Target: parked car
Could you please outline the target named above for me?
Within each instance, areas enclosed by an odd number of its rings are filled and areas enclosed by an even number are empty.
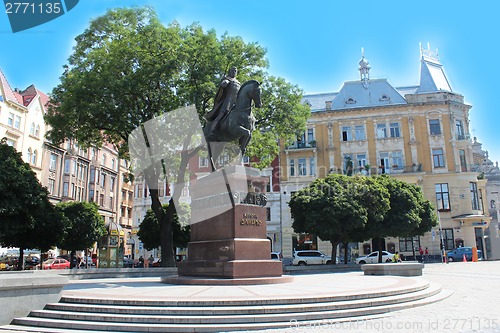
[[[69,269],[70,267],[70,263],[68,260],[61,258],[57,258],[53,259],[49,259],[45,260],[42,264],[42,269],[46,270],[57,269]]]
[[[355,259],[356,264],[379,263],[378,262],[379,251],[375,251],[365,256],[362,256]],[[394,254],[387,251],[382,251],[382,262],[392,262],[392,260],[394,256]]]
[[[302,250],[296,251],[292,254],[293,260],[292,264],[295,265],[302,266],[320,264],[330,264],[331,260],[331,257],[317,250]]]
[[[154,260],[151,266],[152,267],[161,267],[161,258],[156,259],[158,260]]]
[[[78,265],[78,261],[77,256],[74,256],[72,260],[70,255],[61,255],[56,257],[59,259],[64,259],[69,262],[70,262],[70,268],[77,267]]]
[[[463,257],[465,254],[467,261],[472,261],[472,247],[460,247],[458,248],[457,248],[452,251],[447,252],[447,259],[449,262],[458,261],[463,261]],[[478,258],[478,260],[482,260],[482,252],[481,250],[477,250]]]
[[[124,257],[123,266],[125,268],[133,268],[134,266],[134,260],[130,258],[126,257]]]
[[[280,260],[280,262],[283,258],[282,254],[280,253],[282,252],[271,252],[271,259],[276,260]]]
[[[36,269],[40,262],[39,258],[35,256],[30,256],[32,257],[28,257],[25,259],[24,268],[25,270]]]

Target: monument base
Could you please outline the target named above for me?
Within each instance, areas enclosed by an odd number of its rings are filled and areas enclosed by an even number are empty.
[[[206,260],[179,262],[178,269],[179,276],[194,277],[221,278],[229,278],[233,279],[248,278],[255,278],[260,277],[264,278],[273,277],[280,277],[282,274],[282,263],[279,261],[268,259],[270,260],[241,260],[223,261],[219,260],[215,261]]]
[[[264,283],[265,279],[282,277],[282,262],[271,259],[271,244],[266,235],[267,230],[266,225],[265,191],[267,178],[259,176],[259,170],[238,166],[230,166],[197,180],[192,185],[192,212],[191,237],[187,247],[187,260],[179,263],[178,268],[179,281],[191,280],[194,284],[207,279],[213,284],[212,279],[258,279],[252,284]],[[236,284],[244,283],[240,280]]]
[[[168,277],[162,277],[161,282],[166,284],[187,285],[251,285],[270,284],[274,284],[289,283],[293,282],[293,276],[266,277],[244,278],[206,278],[200,277],[180,276]]]

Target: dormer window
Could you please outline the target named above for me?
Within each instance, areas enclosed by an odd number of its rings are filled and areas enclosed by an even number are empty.
[[[379,101],[381,101],[385,102],[390,101],[390,97],[389,97],[386,95],[382,95],[379,99]]]
[[[345,102],[347,104],[355,104],[356,102],[357,101],[352,98],[348,98]]]

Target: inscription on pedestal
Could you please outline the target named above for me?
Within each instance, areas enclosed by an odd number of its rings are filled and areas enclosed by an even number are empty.
[[[262,225],[262,220],[259,219],[257,214],[249,213],[245,213],[244,212],[243,217],[240,221],[240,224],[243,225],[254,226],[258,226]]]

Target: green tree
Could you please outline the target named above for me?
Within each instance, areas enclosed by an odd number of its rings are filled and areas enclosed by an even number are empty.
[[[297,232],[303,232],[314,233],[323,240],[330,241],[332,248],[332,263],[336,264],[336,246],[342,242],[348,242],[354,231],[362,229],[369,219],[382,219],[385,213],[389,208],[389,196],[386,190],[370,178],[358,176],[351,177],[338,174],[330,174],[324,179],[317,179],[307,187],[297,192],[291,199],[289,203],[293,220],[292,228]]]
[[[24,263],[24,250],[30,248],[37,248],[45,251],[58,244],[62,236],[61,217],[56,211],[54,207],[48,200],[48,192],[40,183],[29,165],[22,160],[21,154],[7,144],[5,138],[0,141],[0,244],[9,247],[17,247],[21,250],[17,269],[22,270]]]
[[[160,236],[160,227],[158,221],[152,209],[148,209],[144,218],[139,227],[138,236],[146,249],[151,250],[157,248],[161,245]],[[185,248],[190,240],[190,227],[187,223],[187,221],[181,221],[176,213],[175,215],[173,228],[174,240],[173,246],[174,252],[176,247]],[[180,207],[185,211],[189,211],[190,207],[184,204]],[[168,204],[164,204],[162,207],[165,212],[168,208]],[[189,214],[184,213],[180,215],[185,218],[189,216]]]
[[[76,46],[66,65],[60,83],[51,94],[51,106],[45,120],[52,126],[47,136],[56,144],[68,138],[77,140],[81,146],[100,145],[105,141],[116,145],[122,157],[127,157],[127,140],[130,133],[148,121],[168,111],[190,104],[195,104],[201,118],[212,106],[216,88],[229,68],[235,64],[238,68],[238,79],[242,82],[250,78],[264,80],[264,109],[256,114],[258,135],[251,142],[248,151],[267,163],[277,155],[277,138],[289,136],[290,128],[286,124],[304,128],[310,109],[301,103],[302,91],[297,87],[287,83],[282,79],[266,78],[267,61],[265,55],[266,50],[256,43],[246,43],[239,37],[231,37],[225,34],[219,39],[213,30],[205,32],[197,23],[183,29],[175,22],[166,27],[161,24],[155,12],[151,8],[114,9],[92,21],[84,33],[76,37]],[[163,172],[153,168],[144,174],[152,200],[151,207],[160,224],[162,266],[174,266],[173,239],[174,204],[180,196],[182,188],[176,186],[167,210],[162,210],[156,185]],[[181,182],[186,179],[188,160],[199,152],[195,149],[181,155],[177,166],[176,179],[166,179],[171,183]]]
[[[64,249],[71,251],[71,261],[72,263],[76,250],[85,250],[91,247],[103,236],[107,233],[107,230],[103,219],[99,214],[97,205],[93,202],[65,202],[57,205],[57,208],[61,211],[65,225],[64,228],[64,236],[60,246]]]
[[[375,177],[378,183],[387,189],[390,195],[390,208],[385,215],[383,219],[370,219],[366,225],[364,232],[368,238],[375,238],[379,240],[379,249],[381,249],[381,239],[384,237],[412,237],[430,231],[432,227],[437,225],[437,218],[432,205],[429,201],[424,198],[421,189],[416,185],[408,183],[386,175]],[[379,251],[379,262],[382,262],[382,253]]]

